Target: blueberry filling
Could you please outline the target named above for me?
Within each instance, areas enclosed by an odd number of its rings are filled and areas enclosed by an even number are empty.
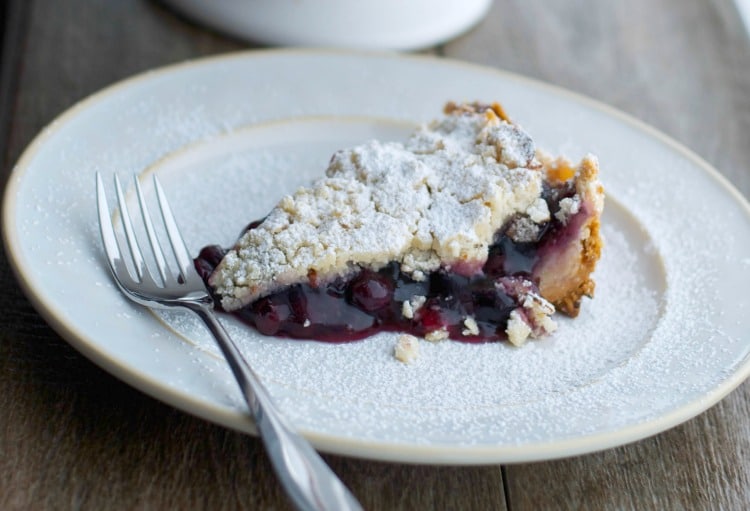
[[[393,262],[378,270],[362,268],[344,277],[321,283],[312,278],[305,282],[289,286],[263,297],[231,313],[265,335],[336,342],[354,341],[380,331],[398,331],[420,336],[442,330],[450,338],[467,342],[482,342],[506,339],[505,331],[511,312],[519,307],[519,298],[508,281],[524,281],[534,293],[538,291],[533,269],[541,259],[563,240],[571,237],[571,231],[581,222],[572,217],[563,225],[556,217],[559,201],[574,194],[572,187],[563,186],[556,188],[545,188],[543,195],[551,214],[551,220],[539,227],[537,241],[517,243],[507,234],[505,227],[499,230],[494,243],[490,246],[487,260],[481,270],[469,277],[442,267],[418,280],[403,271],[398,263]],[[227,252],[216,245],[204,247],[193,263],[205,282]],[[249,224],[248,229],[256,228],[263,220]],[[576,216],[585,214],[584,207]]]

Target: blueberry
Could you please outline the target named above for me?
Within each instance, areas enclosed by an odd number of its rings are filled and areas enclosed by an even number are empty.
[[[194,266],[201,278],[206,282],[211,274],[218,265],[226,253],[224,249],[217,245],[211,245],[203,248],[200,252],[198,256],[194,261]]]
[[[270,297],[266,297],[257,301],[253,304],[254,320],[255,325],[258,331],[265,335],[275,335],[279,330],[283,322],[289,318],[291,312],[288,305],[284,303],[278,303]]]
[[[368,312],[373,312],[382,309],[391,303],[393,295],[393,283],[386,277],[377,273],[368,270],[364,270],[350,283],[351,303]]]

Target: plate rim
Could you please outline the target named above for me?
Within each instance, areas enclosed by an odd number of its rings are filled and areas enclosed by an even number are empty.
[[[750,202],[726,177],[696,153],[676,140],[643,121],[603,102],[553,84],[487,65],[431,55],[398,54],[394,52],[299,48],[270,48],[258,50],[246,50],[193,59],[144,71],[116,82],[78,101],[53,118],[27,145],[12,168],[3,196],[2,219],[3,231],[2,238],[9,264],[24,294],[35,309],[56,332],[80,353],[110,374],[147,395],[190,414],[235,430],[257,434],[251,420],[241,411],[196,398],[122,364],[66,319],[29,281],[17,243],[21,236],[15,226],[16,195],[31,162],[46,140],[62,129],[83,110],[133,85],[186,68],[194,68],[224,60],[249,60],[274,57],[278,55],[305,57],[314,56],[350,56],[400,60],[416,60],[444,66],[466,67],[475,71],[492,74],[517,83],[526,83],[559,97],[587,106],[624,123],[655,139],[686,158],[721,187],[750,218]],[[442,444],[421,445],[345,438],[335,435],[299,429],[318,449],[333,454],[384,461],[424,464],[474,465],[549,460],[589,453],[634,442],[667,430],[698,415],[720,401],[750,376],[750,357],[746,357],[728,377],[706,394],[667,413],[646,421],[610,431],[520,446],[506,445],[481,446]]]

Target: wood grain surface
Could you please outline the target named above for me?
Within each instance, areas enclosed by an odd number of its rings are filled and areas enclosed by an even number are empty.
[[[123,384],[78,354],[44,323],[21,292],[4,255],[0,257],[0,447],[0,509],[289,509],[258,440],[192,417],[156,401]],[[516,0],[496,0],[487,19],[466,35],[432,51],[451,57],[487,64],[550,82],[601,100],[659,128],[716,166],[746,197],[750,195],[750,41],[730,0],[634,0],[629,2]],[[410,466],[325,456],[367,509],[514,509],[744,509],[750,506],[750,386],[747,382],[716,406],[682,426],[634,444],[565,460],[505,466],[461,467]],[[195,25],[156,2],[143,0],[15,0],[6,4],[0,89],[0,147],[3,157],[2,184],[6,182],[16,159],[38,131],[72,103],[118,80],[144,70],[192,58],[242,49],[249,45]]]

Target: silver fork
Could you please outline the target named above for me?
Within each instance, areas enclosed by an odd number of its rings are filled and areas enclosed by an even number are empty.
[[[159,181],[154,175],[154,185],[161,214],[173,255],[179,269],[178,276],[171,271],[153,225],[137,176],[134,180],[141,215],[153,257],[159,274],[156,278],[149,269],[135,233],[119,179],[115,176],[115,187],[122,228],[126,242],[121,245],[116,235],[101,176],[97,173],[97,202],[101,234],[110,269],[117,285],[128,298],[144,306],[155,308],[183,308],[194,312],[202,319],[215,338],[238,383],[279,480],[293,503],[299,510],[361,510],[359,503],[306,440],[294,431],[273,402],[269,394],[216,317],[213,311],[213,301],[200,277],[195,269]],[[135,275],[131,273],[122,255],[123,251],[129,255]]]

